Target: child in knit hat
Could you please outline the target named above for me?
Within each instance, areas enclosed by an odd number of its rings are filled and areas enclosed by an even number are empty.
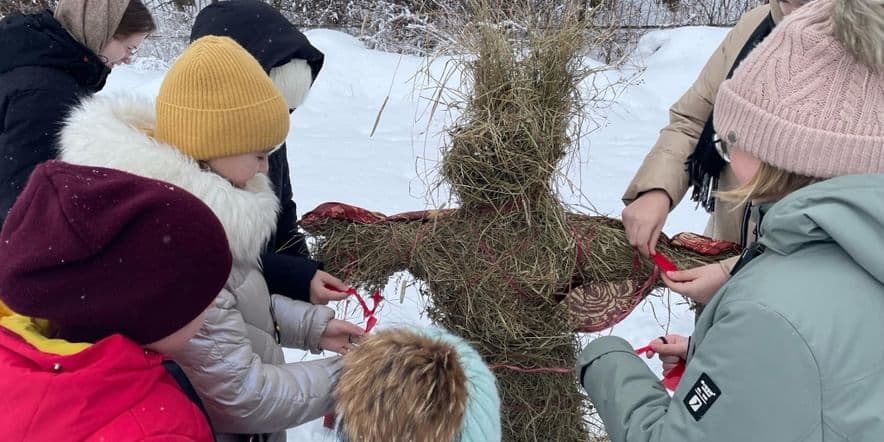
[[[173,64],[162,83],[156,104],[122,96],[93,98],[73,112],[61,134],[61,158],[71,162],[112,167],[175,184],[193,193],[211,208],[224,227],[234,261],[230,277],[209,310],[204,326],[185,348],[173,355],[188,375],[207,408],[219,440],[237,440],[259,434],[265,440],[285,440],[284,430],[324,415],[333,409],[332,390],[342,363],[339,357],[296,363],[285,363],[282,347],[300,348],[317,353],[324,349],[345,354],[364,332],[359,326],[334,318],[334,310],[271,293],[261,272],[260,256],[275,228],[279,202],[266,175],[268,154],[285,140],[289,122],[286,102],[256,60],[230,38],[210,36],[195,41]]]
[[[259,63],[283,96],[290,113],[301,107],[324,63],[324,54],[312,45],[305,35],[274,7],[261,0],[231,0],[220,2],[213,2],[201,10],[194,20],[190,41],[209,35],[230,37],[250,53]],[[347,297],[346,288],[339,280],[323,270],[321,263],[311,259],[303,233],[299,231],[297,207],[294,201],[286,143],[284,143],[269,156],[268,174],[281,207],[275,234],[271,236],[261,258],[264,277],[271,292],[320,305]]]
[[[335,390],[336,412],[339,419],[338,428],[342,441],[353,442],[497,442],[501,440],[500,402],[495,376],[485,364],[478,352],[462,339],[444,330],[436,328],[413,329],[386,329],[363,339],[359,346],[345,356],[341,378]]]
[[[612,441],[880,441],[884,432],[884,355],[880,343],[884,328],[884,262],[880,257],[884,244],[884,22],[884,3],[880,0],[815,0],[786,19],[741,65],[719,91],[714,122],[722,140],[717,147],[743,186],[720,196],[737,201],[752,201],[760,240],[746,250],[727,283],[713,298],[701,315],[691,340],[678,349],[688,366],[672,399],[626,341],[615,337],[598,338],[584,349],[578,361],[579,378],[605,423]],[[675,350],[659,345],[660,354],[672,355]]]
[[[5,440],[59,441],[64,440],[175,440],[211,441],[213,436],[197,397],[178,367],[163,355],[181,349],[202,325],[206,310],[227,279],[232,260],[222,227],[207,205],[175,186],[113,170],[50,161],[37,167],[11,210],[0,235],[0,299],[17,313],[0,318],[0,386],[6,399],[0,403],[0,422]]]

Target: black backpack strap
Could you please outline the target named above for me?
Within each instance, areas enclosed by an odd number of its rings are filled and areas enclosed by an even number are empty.
[[[715,130],[713,122],[713,110],[706,121],[694,152],[689,157],[686,163],[686,169],[689,179],[689,185],[693,187],[691,199],[704,207],[707,212],[714,212],[715,208],[714,192],[718,189],[718,178],[726,163],[717,152],[713,141],[715,134]],[[771,33],[775,25],[772,15],[769,15],[757,26],[738,54],[725,79],[730,79],[736,69],[752,50]]]
[[[214,439],[214,430],[212,426],[211,420],[201,400],[186,375],[178,364],[171,360],[163,360],[163,366],[166,371],[175,381],[184,394],[197,406],[204,415],[213,433],[213,441]]]
[[[741,49],[741,50],[734,62],[726,78],[730,79],[735,71],[741,63],[755,47],[763,41],[773,30],[775,26],[772,15],[770,13],[758,26],[753,32],[750,37]]]
[[[766,250],[766,246],[758,242],[756,242],[745,248],[741,254],[740,258],[734,266],[730,274],[730,276],[736,275],[747,264],[763,254]]]

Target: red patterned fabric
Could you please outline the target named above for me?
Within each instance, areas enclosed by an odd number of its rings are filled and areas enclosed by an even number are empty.
[[[702,255],[711,256],[726,254],[739,254],[741,250],[741,245],[728,241],[718,240],[692,233],[679,233],[673,237],[670,243],[672,247],[679,247]]]
[[[454,212],[457,209],[436,209],[434,210],[427,210],[406,212],[386,217],[385,221],[399,222],[406,221],[421,221],[428,220]]]
[[[640,257],[636,252],[634,258],[635,275],[621,281],[584,281],[560,299],[567,304],[571,319],[578,324],[577,330],[583,332],[595,332],[611,327],[623,319],[654,289],[659,275],[656,268],[646,272],[641,270]],[[454,212],[456,209],[413,211],[390,216],[342,203],[331,202],[322,204],[304,216],[300,224],[310,231],[310,226],[323,224],[329,220],[340,220],[364,224],[375,224],[385,222],[420,222]],[[702,255],[713,256],[739,252],[740,246],[726,241],[720,241],[690,233],[677,234],[671,241],[664,237],[660,239],[674,247],[686,249]],[[595,222],[569,223],[576,240],[578,267],[583,267],[590,258],[596,226],[623,228],[619,220],[601,217],[589,217]],[[584,221],[584,215],[574,215]]]
[[[309,230],[310,226],[322,223],[329,219],[348,221],[363,224],[374,224],[384,222],[406,222],[428,220],[454,211],[456,209],[449,209],[414,211],[406,212],[385,217],[383,213],[370,211],[356,206],[338,202],[326,202],[304,215],[300,224]]]
[[[596,332],[610,327],[617,324],[629,314],[653,289],[658,275],[655,269],[646,281],[631,280],[600,282],[590,282],[574,289],[564,299],[573,320],[578,323],[577,331],[584,332]]]
[[[385,217],[383,214],[369,211],[365,209],[343,203],[335,202],[327,202],[318,206],[314,209],[303,216],[299,224],[307,228],[312,225],[321,224],[329,219],[349,221],[364,224],[373,224],[383,220]]]

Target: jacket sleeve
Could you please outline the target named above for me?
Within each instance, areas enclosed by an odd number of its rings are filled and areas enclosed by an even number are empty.
[[[589,344],[579,356],[578,371],[583,369],[581,382],[605,424],[612,442],[749,441],[802,441],[820,426],[819,412],[821,404],[820,377],[810,349],[789,322],[776,313],[756,303],[736,302],[726,307],[720,306],[716,312],[719,317],[693,352],[677,390],[671,400],[657,378],[624,340],[614,337],[602,337]],[[710,404],[701,417],[695,418],[688,407],[697,407],[702,411],[703,404]]]
[[[294,300],[278,295],[273,295],[272,300],[274,313],[279,330],[281,343],[284,347],[308,350],[312,353],[317,354],[322,350],[319,346],[321,336],[325,331],[330,321],[335,315],[335,311],[327,306],[321,306]]]
[[[5,104],[4,121],[0,122],[0,176],[0,223],[4,222],[7,213],[24,187],[33,169],[39,164],[55,157],[58,132],[67,113],[76,100],[74,96],[68,96],[44,89],[32,89],[10,97]]]
[[[736,264],[740,260],[740,256],[738,255],[718,262],[721,267],[723,272],[729,277],[732,271]]]
[[[310,283],[317,271],[322,269],[322,263],[313,260],[305,256],[294,256],[273,252],[265,252],[262,256],[262,270],[270,292],[282,295],[299,301],[310,302]]]
[[[280,253],[291,256],[301,257],[305,257],[309,256],[309,251],[304,234],[298,228],[297,208],[295,203],[292,199],[291,185],[287,178],[282,186],[281,209],[277,225],[277,240],[274,248]]]
[[[296,202],[294,202],[289,167],[287,159],[287,147],[284,142],[278,150],[272,153],[270,167],[274,185],[277,189],[277,195],[280,201],[280,213],[277,220],[276,239],[275,244],[268,244],[268,252],[273,251],[287,255],[301,257],[309,257],[309,252],[304,235],[298,230],[298,219]]]
[[[629,204],[645,192],[656,189],[662,189],[669,195],[673,208],[679,204],[689,188],[688,176],[686,170],[687,159],[694,150],[706,122],[710,116],[720,84],[724,81],[730,68],[729,64],[732,57],[727,54],[735,47],[741,48],[744,42],[737,41],[745,31],[734,27],[710,58],[693,84],[679,100],[669,110],[669,124],[661,130],[659,137],[626,190],[622,198],[625,204]]]
[[[204,403],[216,431],[227,433],[244,433],[249,434],[278,432],[320,417],[333,410],[332,392],[341,368],[341,357],[293,363],[265,364],[252,348],[246,323],[236,307],[233,295],[223,290],[208,312],[205,324],[183,350],[175,354],[175,359],[185,370]]]
[[[297,207],[294,201],[287,157],[286,145],[284,144],[270,156],[270,174],[281,204],[274,241],[268,243],[262,256],[263,274],[271,292],[297,300],[310,302],[310,283],[317,270],[322,269],[322,263],[311,259],[304,235],[298,229]]]

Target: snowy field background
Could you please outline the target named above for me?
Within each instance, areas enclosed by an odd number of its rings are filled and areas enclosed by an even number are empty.
[[[446,189],[429,192],[446,124],[457,115],[443,108],[431,114],[431,98],[445,71],[446,59],[429,59],[367,50],[358,40],[343,33],[317,29],[306,33],[311,42],[326,54],[326,62],[305,105],[293,113],[288,148],[295,199],[301,215],[325,201],[341,201],[388,214],[441,206],[447,201]],[[598,84],[621,80],[627,83],[613,104],[594,117],[602,127],[583,138],[579,157],[572,161],[566,176],[581,192],[565,191],[565,201],[576,206],[593,206],[598,212],[619,218],[622,207],[620,196],[668,119],[667,108],[688,88],[728,30],[721,28],[689,27],[648,33],[641,41],[628,67],[586,81]],[[659,293],[641,305],[620,324],[599,334],[616,334],[639,346],[666,332],[689,334],[693,327],[693,316],[677,294]],[[421,299],[407,274],[392,278],[379,313],[378,327],[430,324],[423,314],[426,300]],[[145,62],[115,69],[103,94],[132,93],[155,97],[165,71],[148,68],[156,63]],[[684,202],[671,216],[664,232],[671,234],[686,231],[702,232],[707,216]],[[289,431],[290,440],[317,441],[333,440],[318,420]],[[352,303],[338,305],[339,317],[345,315],[358,324],[362,320]],[[287,360],[295,361],[316,357],[296,351],[287,351]],[[387,94],[389,98],[373,136],[369,136]],[[400,284],[407,284],[404,301],[400,303]],[[655,359],[647,363],[659,374],[661,368]],[[459,81],[456,75],[449,80],[449,87]]]

